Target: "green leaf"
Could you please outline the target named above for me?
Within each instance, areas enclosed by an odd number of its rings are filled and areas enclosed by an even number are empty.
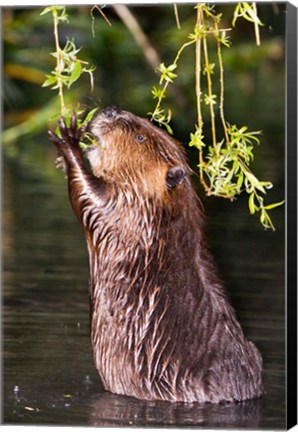
[[[285,203],[284,199],[283,201],[276,203],[275,203],[268,205],[267,205],[263,207],[267,210],[270,210],[279,206],[283,205]]]
[[[203,149],[201,148],[206,146],[205,145],[203,141],[204,137],[201,133],[197,127],[195,133],[190,133],[190,141],[188,145],[191,147],[194,146],[199,150]]]
[[[209,64],[204,66],[203,72],[203,76],[204,75],[208,74],[213,75],[214,73],[215,64],[213,63],[209,63]]]
[[[234,11],[234,16],[232,24],[233,26],[234,27],[236,23],[236,21],[240,15],[239,12],[241,7],[241,3],[238,3]]]
[[[165,98],[165,92],[164,88],[158,88],[154,86],[153,87],[151,91],[153,96],[153,99],[157,99],[156,98],[161,100],[161,99]]]
[[[86,117],[84,121],[85,122],[89,122],[93,117],[96,112],[96,110],[97,112],[99,108],[95,108],[89,112]]]
[[[257,178],[251,173],[247,171],[245,174],[247,179],[248,179],[252,186],[259,190],[263,193],[266,194],[266,192],[264,188]]]
[[[173,131],[171,127],[168,123],[165,123],[164,126],[166,127],[167,131],[170,135],[173,135]]]
[[[255,208],[254,198],[255,196],[254,192],[252,192],[249,197],[248,203],[250,214],[254,214],[256,209]]]
[[[268,224],[266,220],[267,220],[267,216],[266,211],[265,212],[263,208],[261,211],[260,217],[260,221],[265,227],[266,229],[268,226]]]
[[[42,87],[52,86],[53,85],[57,83],[57,77],[55,76],[50,75],[46,75],[46,77],[47,79],[43,82]]]
[[[77,61],[74,65],[72,72],[69,78],[68,84],[68,88],[70,88],[70,87],[74,82],[78,80],[81,75],[82,71],[82,67],[81,63]]]
[[[249,21],[257,24],[262,26],[265,24],[263,24],[255,13],[253,7],[246,2],[243,3],[242,15],[245,19]]]
[[[260,184],[258,185],[260,185],[265,188],[267,189],[271,189],[273,186],[273,184],[271,182],[267,181],[268,182],[263,181],[258,183]]]
[[[242,187],[244,175],[243,176],[243,171],[240,171],[238,177],[237,183],[237,187],[240,188]]]
[[[44,15],[48,13],[52,13],[53,9],[53,7],[46,7],[40,14],[40,16]]]
[[[204,101],[206,105],[214,105],[218,102],[216,102],[217,95],[213,94],[210,96],[206,94],[204,96]]]
[[[160,70],[161,75],[159,83],[162,84],[163,81],[170,82],[172,83],[174,78],[178,77],[177,76],[176,74],[171,71],[175,70],[177,67],[177,65],[175,64],[171,64],[170,66],[166,67],[164,63],[161,63],[158,69]]]

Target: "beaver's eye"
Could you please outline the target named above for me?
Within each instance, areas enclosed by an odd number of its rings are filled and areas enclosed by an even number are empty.
[[[137,136],[136,134],[136,139],[139,143],[143,143],[145,141],[146,137],[144,135],[140,134],[139,134]]]

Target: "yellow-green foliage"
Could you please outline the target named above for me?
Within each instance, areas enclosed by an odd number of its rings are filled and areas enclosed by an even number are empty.
[[[188,37],[189,41],[184,43],[179,50],[172,64],[165,66],[163,62],[159,67],[160,77],[159,88],[153,87],[152,93],[157,102],[154,110],[150,113],[151,119],[166,127],[169,133],[173,133],[169,123],[171,119],[171,111],[162,107],[162,102],[165,98],[168,85],[178,77],[178,63],[181,54],[185,48],[191,45],[195,46],[196,65],[194,73],[196,84],[197,122],[194,133],[190,134],[189,146],[198,148],[199,154],[199,165],[200,179],[207,195],[215,195],[233,200],[242,192],[246,192],[248,196],[248,206],[251,214],[259,213],[261,224],[266,228],[275,229],[268,211],[282,204],[282,202],[266,205],[264,203],[264,197],[266,190],[272,188],[272,183],[268,181],[261,181],[251,172],[250,164],[253,159],[254,145],[260,143],[259,137],[260,131],[249,132],[247,126],[230,125],[226,120],[224,110],[224,69],[222,53],[222,46],[229,48],[230,44],[229,34],[233,28],[220,28],[222,14],[217,14],[215,7],[204,3],[200,3],[195,6],[197,17],[193,32]],[[254,24],[257,44],[260,44],[259,26],[263,25],[257,15],[256,4],[240,3],[235,6],[233,25],[234,26],[238,17],[243,17]],[[207,145],[203,134],[204,124],[202,104],[208,105],[211,126],[212,144]],[[216,58],[210,61],[209,46],[211,39],[216,45]],[[219,95],[213,92],[214,84],[213,80],[215,69],[219,77]],[[202,89],[202,79],[205,79],[207,91],[204,93]],[[219,132],[218,124],[222,124]],[[218,111],[214,109],[218,105]]]

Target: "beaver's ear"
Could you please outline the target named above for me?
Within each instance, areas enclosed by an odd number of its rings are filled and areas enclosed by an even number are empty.
[[[173,188],[182,183],[185,178],[186,174],[186,173],[185,169],[181,166],[176,166],[172,168],[167,172],[166,181],[166,183],[168,187]]]

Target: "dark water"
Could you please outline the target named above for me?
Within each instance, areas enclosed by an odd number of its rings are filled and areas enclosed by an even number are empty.
[[[230,297],[247,337],[255,342],[263,355],[265,395],[262,399],[239,404],[195,405],[146,402],[105,393],[93,365],[89,339],[88,263],[84,237],[69,205],[63,175],[53,169],[54,154],[33,146],[37,162],[35,166],[29,161],[30,151],[26,149],[18,164],[4,159],[3,216],[3,304],[2,308],[3,346],[3,421],[7,424],[35,424],[109,426],[183,426],[234,428],[285,428],[285,403],[284,272],[284,242],[283,207],[272,214],[277,228],[276,233],[264,232],[258,222],[248,215],[246,201],[233,204],[211,199],[206,202],[206,209],[209,219],[209,235],[212,249],[216,257]],[[272,175],[282,188],[282,182],[272,159]],[[283,197],[282,189],[275,189],[275,200]]]

